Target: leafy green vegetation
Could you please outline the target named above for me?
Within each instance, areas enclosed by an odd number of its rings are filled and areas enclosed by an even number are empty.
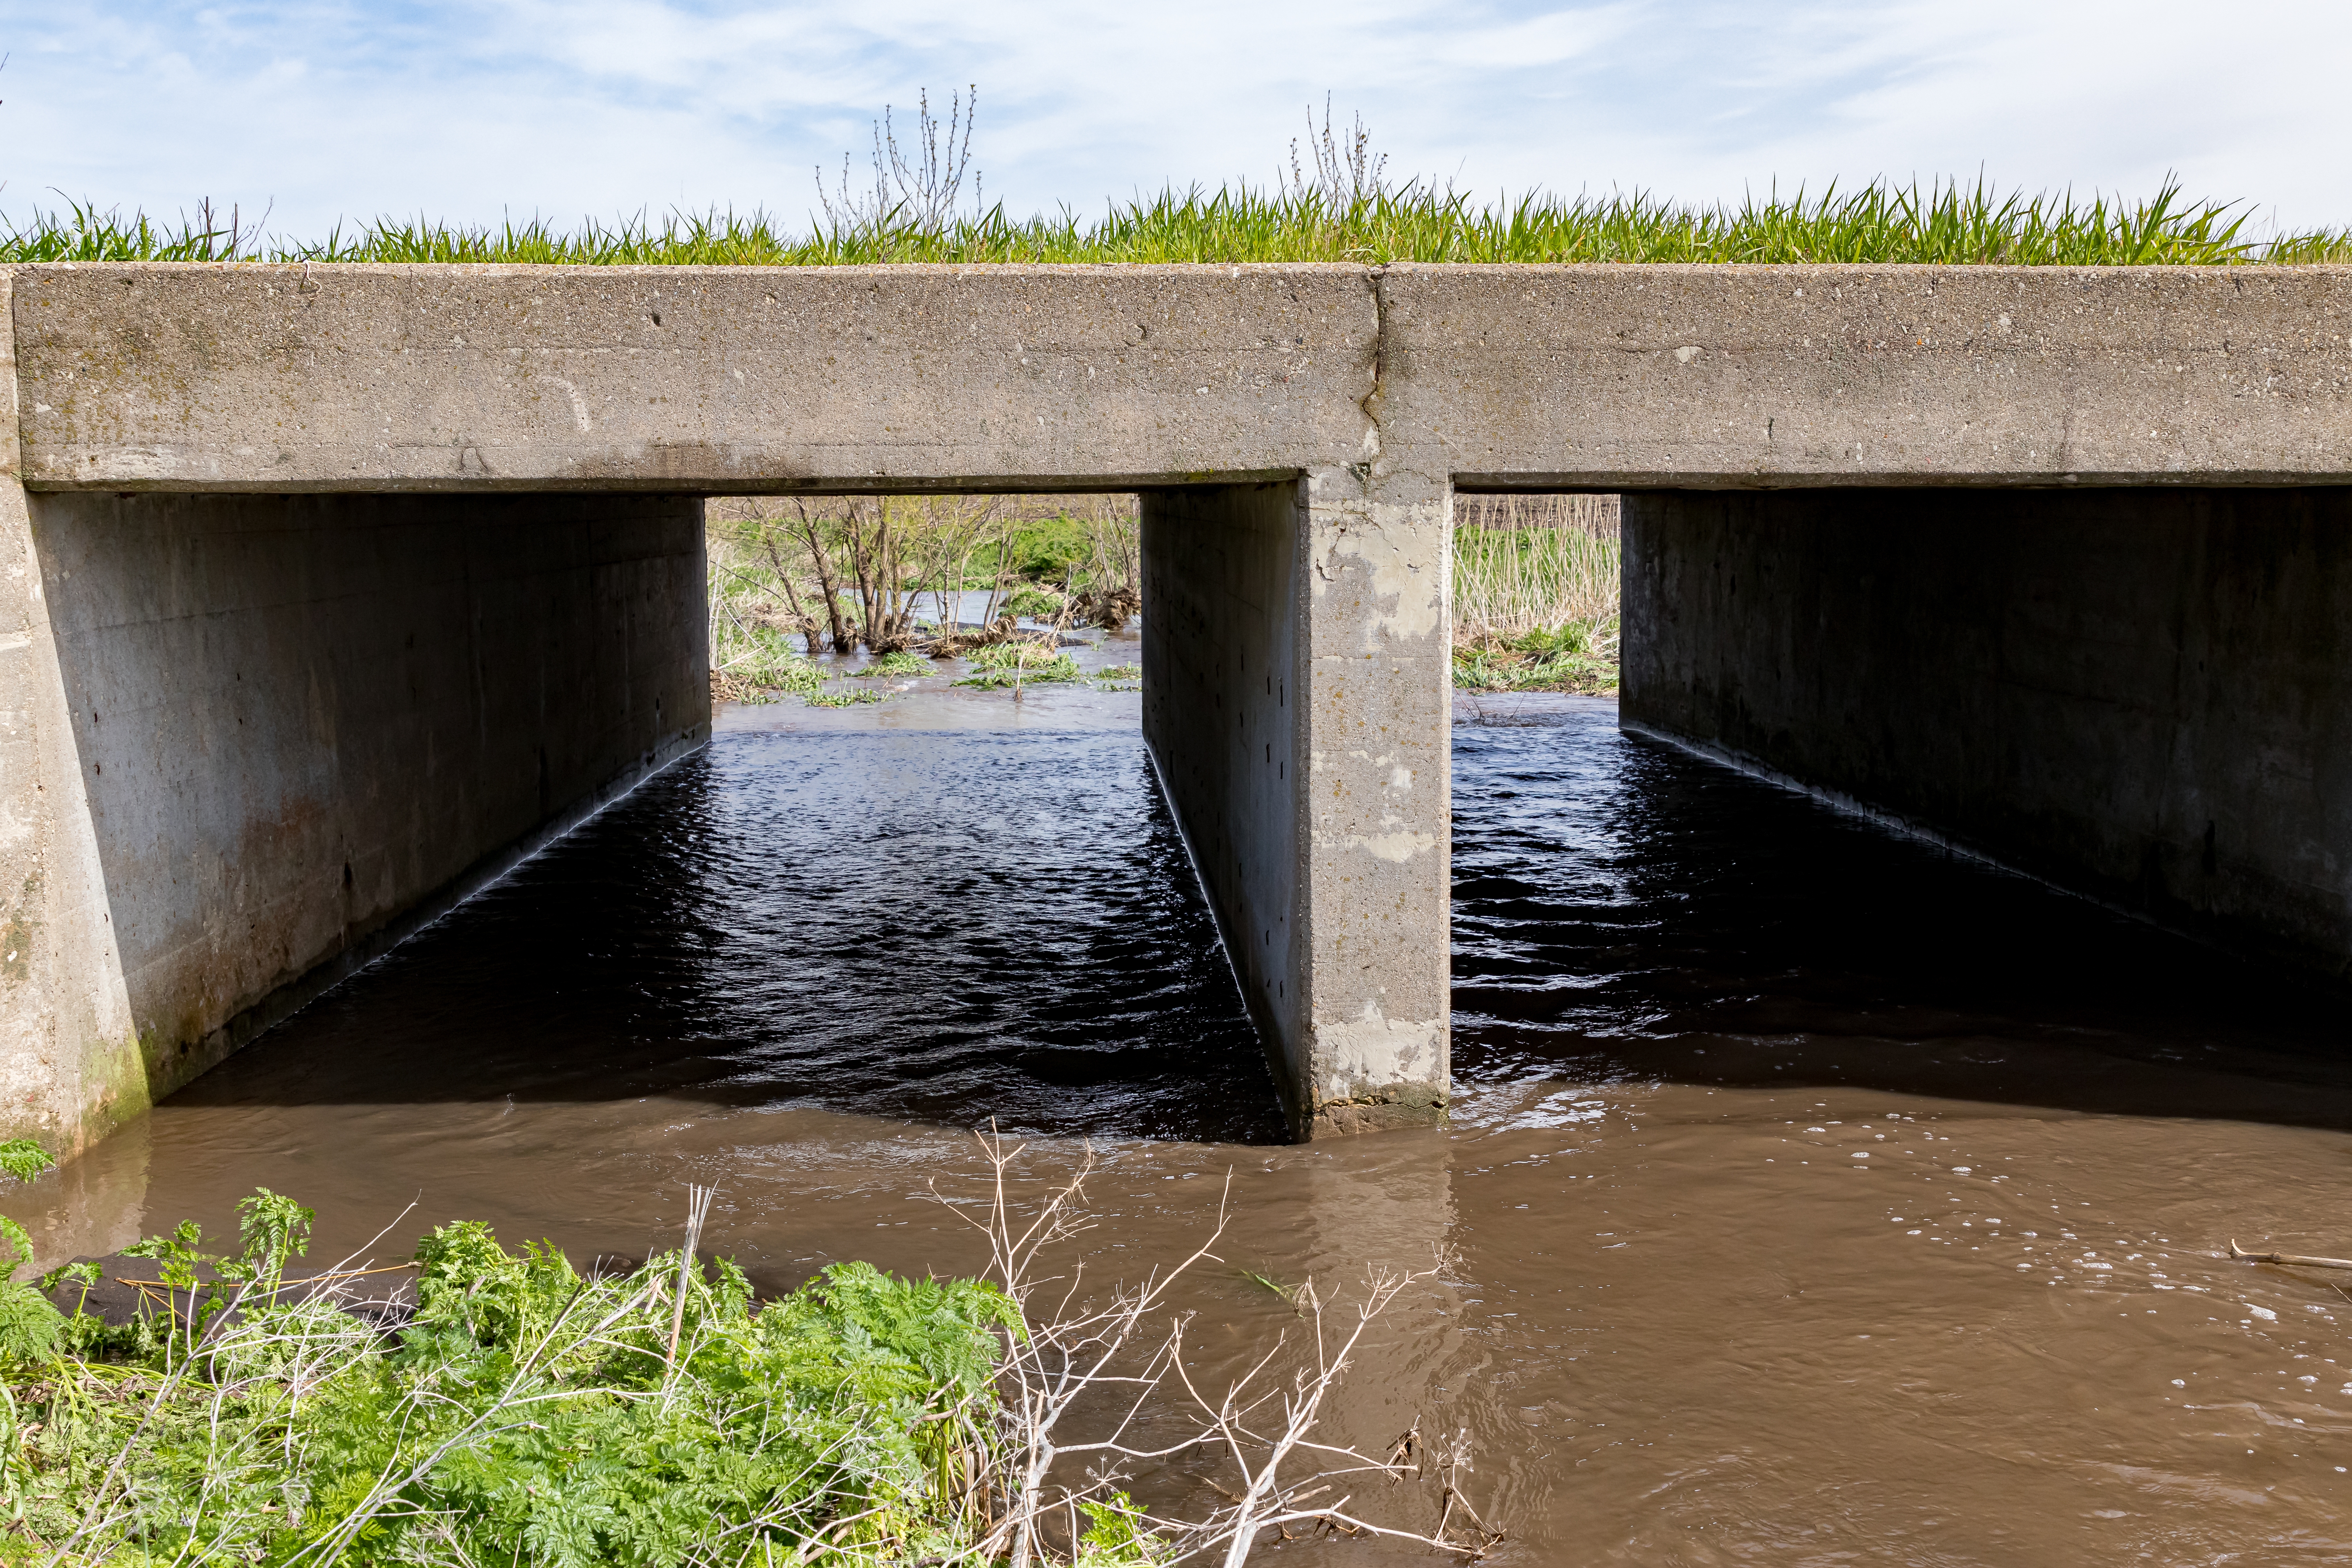
[[[583,1275],[547,1243],[510,1253],[479,1223],[444,1225],[418,1245],[415,1312],[386,1332],[284,1278],[288,1260],[303,1254],[310,1211],[266,1191],[247,1201],[236,1256],[206,1255],[193,1224],[141,1245],[163,1268],[148,1310],[122,1326],[61,1313],[21,1285],[50,1315],[47,1346],[10,1345],[0,1391],[0,1501],[10,1521],[0,1558],[71,1563],[899,1563],[959,1554],[985,1525],[985,1504],[971,1485],[998,1442],[992,1376],[1022,1320],[1013,1301],[988,1283],[893,1279],[861,1262],[834,1264],[796,1291],[760,1306],[740,1268],[666,1255],[625,1276]],[[1150,1542],[1123,1499],[1109,1497],[1089,1533],[1089,1562],[1148,1563]]]
[[[1034,584],[1072,582],[1082,586],[1087,579],[1087,568],[1096,562],[1096,542],[1087,521],[1065,514],[1049,518],[1034,519],[1015,525],[1011,531],[1013,574],[1021,579]]]
[[[877,703],[885,700],[881,693],[869,689],[812,693],[805,699],[808,706],[823,708],[844,708],[851,706]]]
[[[710,631],[714,694],[730,700],[760,702],[769,701],[776,692],[813,695],[822,689],[824,677],[821,668],[793,651],[786,633],[734,614],[720,594],[714,592]]]
[[[1181,1373],[1192,1312],[1176,1310],[1175,1284],[1213,1253],[1226,1211],[1190,1257],[1083,1290],[1060,1251],[1097,1225],[1083,1201],[1092,1152],[1043,1186],[1018,1176],[1025,1145],[986,1132],[977,1194],[940,1201],[985,1241],[986,1279],[910,1279],[845,1261],[763,1305],[740,1267],[697,1250],[712,1189],[689,1186],[685,1245],[632,1269],[582,1272],[551,1242],[509,1251],[485,1224],[447,1223],[421,1239],[409,1265],[288,1275],[309,1247],[312,1211],[263,1188],[239,1205],[236,1250],[213,1253],[193,1222],[125,1249],[155,1264],[130,1311],[86,1312],[100,1269],[85,1262],[0,1291],[0,1562],[79,1568],[212,1564],[766,1568],[925,1563],[929,1568],[1140,1568],[1211,1557],[1239,1565],[1256,1543],[1308,1533],[1387,1537],[1474,1559],[1500,1541],[1461,1495],[1470,1453],[1459,1440],[1436,1465],[1330,1445],[1318,1429],[1325,1404],[1385,1308],[1436,1274],[1368,1266],[1360,1297],[1334,1314],[1311,1279],[1283,1292],[1302,1321],[1289,1354],[1279,1341],[1213,1400]],[[1203,1515],[1154,1514],[1123,1489],[1135,1466],[1223,1469]],[[1432,1534],[1351,1511],[1345,1489],[1385,1477],[1384,1507],[1425,1510]],[[413,1289],[362,1295],[413,1268]],[[0,1219],[19,1258],[26,1233]]]
[[[0,1171],[20,1182],[28,1182],[55,1165],[54,1160],[40,1145],[29,1140],[19,1138],[0,1142]]]
[[[1025,584],[1014,591],[1004,602],[1004,612],[1015,616],[1039,620],[1051,620],[1061,613],[1067,602],[1062,595],[1036,585]]]
[[[1037,671],[1068,665],[1075,670],[1075,663],[1069,656],[1034,641],[1008,640],[976,648],[966,656],[966,662],[976,670],[1009,670]]]
[[[804,266],[854,263],[1501,262],[1932,263],[2095,266],[2276,264],[2352,260],[2352,234],[2324,229],[2258,240],[2246,232],[2252,204],[2189,200],[2169,181],[2148,199],[2000,191],[1985,183],[1891,184],[1750,196],[1738,204],[1684,204],[1643,192],[1567,198],[1537,192],[1489,205],[1417,181],[1395,186],[1379,181],[1195,187],[1112,204],[1096,219],[1068,211],[1015,220],[1000,205],[974,214],[914,213],[898,206],[798,231],[761,212],[674,213],[658,222],[642,216],[561,229],[541,219],[481,226],[383,217],[310,240],[260,237],[204,213],[168,224],[83,202],[0,223],[0,261],[226,260]]]

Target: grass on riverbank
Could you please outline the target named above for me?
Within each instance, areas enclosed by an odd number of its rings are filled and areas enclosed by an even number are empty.
[[[183,260],[806,266],[861,263],[1611,262],[2006,264],[2088,266],[2274,264],[2352,261],[2352,231],[2316,230],[2258,238],[2249,234],[2246,204],[2189,200],[2170,182],[2147,199],[2000,191],[1985,183],[1868,184],[1855,188],[1753,195],[1738,204],[1683,204],[1642,192],[1566,198],[1538,192],[1491,205],[1416,181],[1396,187],[1378,182],[1349,188],[1328,183],[1167,190],[1082,217],[1071,210],[1015,220],[1001,206],[918,222],[898,215],[801,231],[761,210],[676,213],[560,227],[540,218],[486,226],[385,216],[309,240],[265,235],[205,208],[169,223],[85,202],[0,222],[0,262]]]
[[[1590,695],[1613,694],[1619,683],[1618,623],[1613,616],[1601,622],[1570,622],[1480,647],[1455,646],[1452,683],[1458,689],[1475,691],[1557,691]]]
[[[1024,685],[1080,682],[1087,679],[1072,656],[1034,642],[1008,641],[973,650],[965,659],[973,673],[954,682],[955,686],[992,689],[1017,689]]]
[[[1598,694],[1617,689],[1621,545],[1616,498],[1580,496],[1463,497],[1456,502],[1454,567],[1454,685],[1471,691],[1552,690]]]

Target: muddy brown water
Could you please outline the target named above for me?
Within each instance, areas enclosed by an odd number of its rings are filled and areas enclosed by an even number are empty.
[[[1326,1435],[1379,1446],[1408,1427],[1470,1435],[1469,1497],[1510,1532],[1497,1563],[2312,1563],[2352,1560],[2352,1304],[2327,1276],[2229,1262],[2223,1244],[2352,1252],[2352,1079],[2336,1005],[2214,953],[1620,731],[1605,700],[1465,700],[1456,730],[1456,1110],[1448,1128],[1293,1148],[1135,733],[1133,694],[1063,691],[1023,702],[921,682],[863,710],[730,709],[714,742],[20,1201],[50,1258],[107,1249],[188,1215],[226,1228],[236,1196],[263,1184],[320,1208],[318,1256],[402,1256],[423,1224],[470,1216],[584,1254],[673,1247],[688,1179],[720,1184],[709,1238],[777,1289],[838,1258],[909,1271],[972,1269],[971,1235],[931,1198],[976,1176],[968,1129],[989,1119],[1033,1138],[1039,1177],[1097,1148],[1097,1226],[1078,1247],[1093,1279],[1130,1276],[1189,1252],[1226,1201],[1232,1227],[1189,1289],[1195,1374],[1213,1382],[1304,1324],[1243,1269],[1349,1296],[1368,1264],[1446,1267],[1381,1320]],[[1404,1526],[1433,1522],[1433,1483],[1357,1485],[1364,1507]],[[1275,1555],[1370,1561],[1413,1556],[1345,1542],[1271,1547]],[[1209,1500],[1189,1475],[1149,1476],[1177,1504]]]

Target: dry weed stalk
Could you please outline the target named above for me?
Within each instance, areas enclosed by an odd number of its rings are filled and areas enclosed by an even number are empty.
[[[1240,1488],[1211,1484],[1228,1501],[1203,1519],[1183,1520],[1137,1510],[1135,1518],[1159,1538],[1153,1561],[1172,1563],[1213,1558],[1237,1568],[1269,1530],[1287,1540],[1287,1528],[1399,1539],[1476,1559],[1504,1537],[1473,1513],[1458,1485],[1469,1458],[1466,1432],[1447,1445],[1437,1528],[1428,1534],[1376,1524],[1350,1511],[1349,1478],[1419,1476],[1416,1426],[1385,1459],[1315,1438],[1327,1405],[1375,1320],[1403,1293],[1436,1277],[1440,1269],[1369,1268],[1366,1291],[1349,1312],[1337,1312],[1309,1280],[1294,1295],[1307,1339],[1301,1363],[1284,1380],[1287,1334],[1222,1391],[1203,1392],[1182,1363],[1189,1312],[1173,1312],[1160,1324],[1177,1282],[1202,1262],[1220,1262],[1213,1249],[1229,1224],[1230,1178],[1209,1235],[1188,1258],[1091,1303],[1083,1295],[1083,1265],[1064,1275],[1047,1273],[1046,1254],[1095,1226],[1084,1199],[1093,1152],[1024,1220],[1008,1188],[1012,1172],[1026,1147],[992,1131],[976,1135],[991,1173],[983,1218],[944,1197],[940,1200],[988,1238],[991,1273],[1020,1310],[1024,1331],[1010,1337],[1000,1374],[999,1452],[991,1467],[1002,1479],[1001,1508],[971,1551],[970,1561],[1023,1567],[1055,1560],[1045,1527],[1058,1520],[1075,1555],[1079,1509],[1112,1499],[1135,1465],[1176,1459],[1206,1447],[1224,1454]],[[1075,1409],[1099,1407],[1108,1394],[1115,1406],[1107,1428],[1066,1440],[1064,1426]],[[1144,1421],[1173,1416],[1182,1424],[1176,1441],[1147,1442],[1134,1435]],[[1073,1459],[1087,1467],[1081,1479],[1056,1470]],[[1458,1515],[1470,1528],[1447,1533]]]

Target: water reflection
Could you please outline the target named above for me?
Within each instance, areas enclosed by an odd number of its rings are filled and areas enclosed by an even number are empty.
[[[1815,803],[1660,743],[1617,733],[1608,702],[1556,698],[1457,728],[1454,931],[1456,1068],[1474,1083],[1559,1073],[1584,1081],[1654,1078],[1705,1084],[1865,1086],[1928,1095],[2127,1114],[2244,1117],[2338,1129],[2352,1127],[2352,1078],[2343,1069],[2341,1005],[2294,981],[2020,878],[1840,816]]]
[[[1271,1079],[1132,730],[1121,733],[736,732],[667,772],[183,1093],[175,1106],[629,1099],[656,1096],[772,1110],[810,1108],[964,1127],[991,1120],[1020,1131],[1267,1142],[1284,1135]]]

